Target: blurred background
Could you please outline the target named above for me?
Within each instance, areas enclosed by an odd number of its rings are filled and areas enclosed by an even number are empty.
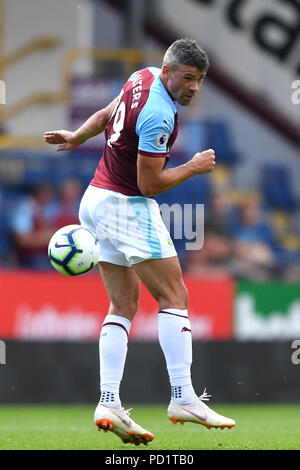
[[[300,26],[300,0],[29,0],[0,0],[0,222],[0,338],[6,342],[6,364],[0,365],[0,403],[82,403],[98,401],[98,334],[109,305],[98,270],[73,280],[54,272],[47,258],[47,248],[50,237],[59,228],[78,221],[78,207],[82,194],[92,177],[101,155],[103,136],[94,137],[74,152],[57,154],[54,147],[44,144],[42,138],[45,130],[64,129],[75,130],[92,114],[116,97],[124,82],[133,71],[146,66],[160,66],[164,51],[178,37],[196,38],[209,55],[211,66],[196,101],[188,108],[178,107],[180,130],[169,164],[176,166],[191,158],[195,152],[215,148],[217,166],[212,174],[196,177],[158,197],[158,203],[205,204],[204,247],[200,250],[185,250],[186,238],[174,239],[189,292],[194,345],[193,375],[195,388],[207,388],[220,402],[296,402],[300,400],[300,366],[292,361],[293,341],[300,338]],[[168,402],[169,389],[164,360],[157,341],[157,304],[143,288],[138,314],[132,328],[125,374],[121,390],[124,402]],[[171,236],[183,229],[183,220],[171,220]],[[196,215],[193,209],[190,221],[197,237]]]

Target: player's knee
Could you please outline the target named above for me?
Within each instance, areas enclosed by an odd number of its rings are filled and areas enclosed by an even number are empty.
[[[160,293],[158,300],[162,309],[167,307],[171,308],[175,308],[186,309],[188,304],[188,291],[182,279],[179,283],[174,283]]]
[[[136,313],[138,309],[139,301],[138,299],[132,299],[131,303],[130,304],[130,311],[131,311],[134,316],[135,314]]]
[[[110,313],[112,314],[124,316],[129,317],[133,317],[137,311],[138,307],[139,299],[135,297],[129,297],[131,298],[123,299],[119,298],[117,299],[113,299],[111,300],[110,309]]]
[[[187,304],[188,306],[189,295],[188,291],[184,283],[183,284],[183,299],[187,307]]]
[[[185,306],[185,308],[187,308],[189,296],[188,293],[188,291],[184,283],[183,282],[181,283],[180,296],[181,300]]]

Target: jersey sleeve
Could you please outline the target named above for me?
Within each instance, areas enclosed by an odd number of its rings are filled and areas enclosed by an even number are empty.
[[[160,111],[156,113],[151,113],[144,117],[142,112],[137,120],[136,131],[139,138],[138,149],[138,153],[144,156],[157,157],[168,157],[169,155],[168,144],[169,138],[173,130],[173,123],[168,123],[168,120],[164,118]]]

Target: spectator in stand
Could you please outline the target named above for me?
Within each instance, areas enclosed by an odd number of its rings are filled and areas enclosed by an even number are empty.
[[[219,191],[215,191],[211,194],[208,208],[205,207],[204,236],[204,244],[201,250],[187,252],[187,260],[184,269],[187,274],[210,276],[224,276],[230,274],[230,267],[232,252],[232,237],[230,232],[229,219],[230,205],[227,199],[226,193]]]
[[[205,224],[204,228],[205,232],[205,236],[213,233],[219,237],[229,240],[232,238],[230,223],[230,215],[232,207],[228,199],[226,192],[220,190],[216,190],[211,193],[209,203],[207,209],[205,206]]]
[[[59,199],[58,212],[55,218],[55,227],[58,229],[65,226],[73,224],[80,224],[78,216],[80,200],[81,200],[83,188],[81,183],[78,179],[70,178],[62,183],[59,193]]]
[[[264,214],[255,200],[248,199],[239,209],[237,222],[233,228],[232,233],[234,239],[233,262],[233,273],[236,277],[253,280],[260,281],[271,279],[276,269],[276,252],[278,248],[275,238],[270,225],[264,217]]]
[[[11,226],[18,263],[20,267],[35,269],[49,269],[50,265],[47,252],[49,241],[55,230],[55,219],[57,211],[57,205],[55,201],[54,192],[52,188],[48,183],[43,184],[39,184],[31,188],[29,195],[25,196],[18,206],[12,219]]]

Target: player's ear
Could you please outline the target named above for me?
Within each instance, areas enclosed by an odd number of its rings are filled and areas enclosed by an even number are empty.
[[[168,78],[170,74],[171,70],[169,65],[168,64],[164,64],[162,67],[162,73],[164,77]]]

